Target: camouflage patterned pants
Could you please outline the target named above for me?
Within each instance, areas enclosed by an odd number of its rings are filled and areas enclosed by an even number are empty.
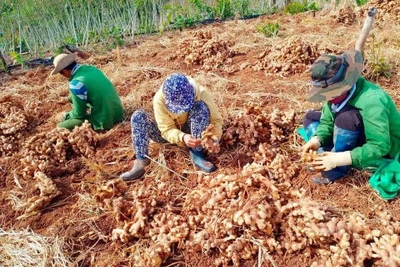
[[[148,153],[148,148],[150,139],[159,143],[167,143],[166,139],[163,139],[155,121],[153,113],[138,109],[140,110],[135,111],[131,117],[132,140],[137,159],[143,159]],[[192,109],[189,112],[188,121],[183,126],[182,131],[192,135],[196,138],[201,138],[201,133],[210,124],[210,113],[206,104],[201,101],[196,101],[193,105]],[[195,149],[200,150],[202,149],[201,145]]]

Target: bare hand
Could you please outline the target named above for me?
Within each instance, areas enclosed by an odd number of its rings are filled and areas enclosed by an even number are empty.
[[[186,145],[187,146],[191,148],[195,148],[196,147],[201,143],[201,139],[196,139],[196,138],[189,134],[185,134],[183,138],[183,140]]]

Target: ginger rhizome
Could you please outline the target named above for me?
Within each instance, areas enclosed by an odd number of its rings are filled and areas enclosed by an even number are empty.
[[[239,53],[232,48],[234,42],[230,40],[221,40],[217,37],[213,37],[211,31],[194,31],[189,38],[185,39],[179,44],[177,52],[167,59],[172,60],[179,58],[182,58],[187,65],[199,65],[205,70],[211,70],[232,65],[233,58]]]
[[[202,147],[206,149],[209,153],[213,153],[215,154],[219,152],[220,150],[219,140],[218,138],[214,133],[214,128],[215,130],[214,124],[210,124],[206,127],[205,131],[202,132],[201,137],[201,141]]]

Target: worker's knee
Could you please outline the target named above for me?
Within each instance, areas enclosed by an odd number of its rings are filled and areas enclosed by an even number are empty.
[[[335,123],[336,126],[346,130],[363,132],[364,129],[362,117],[358,109],[355,108],[351,106],[345,106],[341,111],[336,114]]]
[[[131,124],[137,123],[140,122],[146,121],[147,117],[146,112],[144,110],[140,109],[137,110],[132,114],[131,119]]]

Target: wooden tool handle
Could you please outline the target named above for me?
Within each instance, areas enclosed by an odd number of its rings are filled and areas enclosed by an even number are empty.
[[[373,22],[376,14],[377,14],[377,9],[374,7],[373,7],[369,9],[368,14],[364,22],[364,24],[359,37],[356,42],[355,46],[355,50],[356,50],[362,53],[363,51],[366,40],[372,27]]]

